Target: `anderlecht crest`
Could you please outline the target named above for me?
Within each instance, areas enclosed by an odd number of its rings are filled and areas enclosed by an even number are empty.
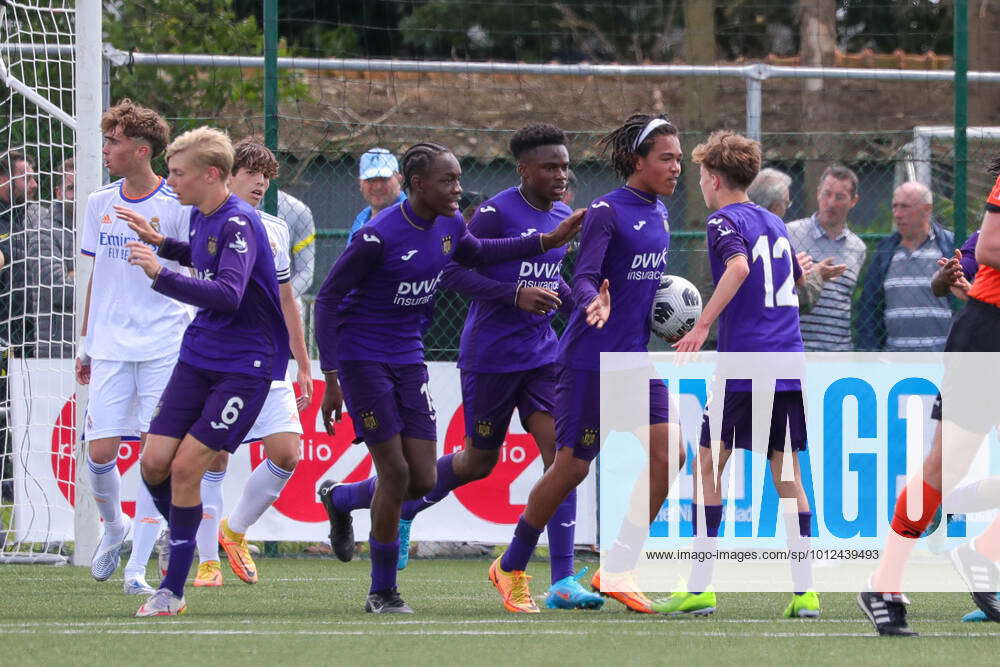
[[[374,411],[366,411],[361,413],[362,421],[363,425],[366,430],[371,431],[378,429],[379,423]]]
[[[594,446],[596,442],[598,434],[598,430],[594,428],[585,429],[581,439],[581,445],[588,448]]]
[[[452,239],[451,235],[447,235],[442,238],[442,250],[445,255],[450,255],[452,251]]]
[[[209,236],[207,242],[207,250],[210,255],[215,255],[217,251],[217,241],[218,243],[217,237]]]

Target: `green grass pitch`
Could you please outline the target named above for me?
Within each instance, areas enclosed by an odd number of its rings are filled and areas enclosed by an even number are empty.
[[[141,600],[122,594],[120,577],[104,583],[93,582],[86,568],[39,566],[0,566],[0,664],[42,664],[147,665],[209,661],[224,664],[414,664],[425,665],[566,664],[711,664],[812,665],[853,663],[966,665],[994,662],[999,651],[1000,627],[992,624],[961,624],[960,617],[972,607],[967,594],[915,594],[910,623],[924,636],[914,639],[877,638],[848,593],[822,595],[823,618],[811,621],[779,619],[788,596],[777,594],[719,594],[719,612],[709,618],[681,619],[635,615],[610,599],[601,611],[549,611],[530,616],[506,613],[486,577],[488,560],[416,560],[400,575],[400,591],[417,612],[411,616],[374,616],[363,613],[369,566],[367,560],[343,564],[334,560],[260,559],[261,583],[247,587],[224,566],[225,586],[217,589],[187,589],[188,613],[178,618],[131,619]],[[533,562],[533,591],[540,599],[547,584],[547,565]]]

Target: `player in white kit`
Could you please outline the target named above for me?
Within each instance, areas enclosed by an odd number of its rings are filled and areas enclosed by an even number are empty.
[[[248,548],[245,533],[277,499],[298,462],[302,429],[298,413],[310,403],[313,388],[310,365],[301,318],[291,283],[290,234],[286,221],[259,210],[274,255],[281,303],[293,358],[297,365],[296,381],[301,392],[297,403],[290,380],[273,382],[265,403],[245,442],[262,440],[267,457],[252,473],[236,506],[229,518],[219,521],[222,512],[221,503],[216,512],[205,509],[198,533],[198,546],[201,562],[194,585],[204,586],[220,585],[222,580],[216,542],[225,549],[232,570],[244,582],[251,584],[258,580],[257,570]],[[229,184],[231,192],[255,207],[259,205],[273,177],[277,175],[278,163],[273,153],[256,138],[247,137],[234,146],[235,159]],[[208,474],[223,475],[228,461],[228,454],[222,451]],[[215,545],[215,559],[206,552]]]
[[[187,238],[189,207],[182,206],[164,180],[153,172],[150,161],[164,150],[169,140],[169,127],[157,113],[125,99],[104,113],[100,124],[104,137],[103,160],[110,173],[121,178],[88,195],[81,253],[94,258],[76,365],[77,382],[89,385],[89,399],[83,432],[88,444],[87,464],[94,497],[104,526],[102,537],[92,562],[91,573],[97,581],[107,580],[117,570],[124,541],[132,523],[121,511],[121,478],[116,464],[122,437],[145,438],[153,410],[176,362],[183,333],[193,316],[191,308],[153,291],[142,269],[128,263],[127,242],[139,239],[117,215],[116,206],[126,206],[140,213],[171,238]],[[144,485],[140,483],[137,496],[133,559],[145,552],[137,578],[126,576],[125,592],[153,592],[144,579],[145,565],[159,530],[158,514]],[[181,269],[175,262],[166,263],[172,270]]]

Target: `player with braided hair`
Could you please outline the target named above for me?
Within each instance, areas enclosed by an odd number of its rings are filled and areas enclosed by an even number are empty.
[[[539,611],[530,593],[525,569],[543,529],[567,496],[585,479],[600,448],[600,352],[645,352],[650,335],[649,312],[666,263],[669,240],[667,210],[657,196],[673,194],[681,169],[681,149],[677,130],[665,117],[637,114],[600,140],[616,172],[626,184],[593,201],[585,216],[572,292],[576,306],[558,346],[554,411],[557,449],[555,460],[533,488],[508,549],[490,566],[489,575],[508,611],[534,613]],[[666,497],[670,479],[678,470],[669,461],[683,465],[683,450],[677,450],[677,429],[668,425],[667,392],[662,380],[650,382],[649,444],[649,514],[633,520],[627,517],[605,562],[607,571],[597,570],[590,585],[638,612],[652,613],[651,601],[638,591],[630,573],[636,566],[650,523]],[[614,308],[593,306],[600,303],[599,292],[609,288],[614,291]],[[618,430],[646,429],[647,424],[614,427]],[[670,452],[668,439],[676,450]]]
[[[472,267],[532,257],[566,244],[578,232],[583,211],[569,215],[551,231],[510,238],[478,240],[469,230],[459,210],[461,167],[449,148],[435,143],[418,143],[404,153],[401,168],[409,199],[382,211],[361,229],[331,270],[317,296],[315,309],[317,338],[326,385],[322,406],[324,427],[332,435],[345,401],[357,434],[367,443],[378,477],[351,485],[324,484],[319,494],[331,520],[331,542],[338,557],[345,562],[353,557],[354,541],[350,510],[370,506],[372,581],[365,608],[370,613],[412,613],[395,588],[399,545],[398,528],[403,502],[424,496],[436,482],[436,428],[421,335],[425,323],[432,313],[434,295],[449,261]]]

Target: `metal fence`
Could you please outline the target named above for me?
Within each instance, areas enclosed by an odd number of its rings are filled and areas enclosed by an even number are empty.
[[[906,81],[936,86],[954,79],[951,71],[784,67],[763,64],[727,66],[642,65],[535,65],[470,62],[278,58],[281,72],[307,72],[319,78],[308,85],[332,97],[331,88],[372,85],[378,75],[382,91],[410,85],[426,95],[450,94],[460,98],[448,108],[459,113],[462,81],[434,79],[448,75],[496,77],[473,82],[480,96],[495,84],[498,98],[518,88],[518,82],[504,77],[534,76],[579,79],[610,76],[616,81],[654,81],[666,79],[729,81],[725,93],[729,105],[739,97],[731,82],[744,82],[743,113],[730,118],[746,133],[762,140],[766,165],[782,169],[792,177],[791,200],[787,221],[810,215],[815,209],[816,176],[829,162],[840,161],[858,173],[860,201],[849,217],[851,229],[863,237],[871,255],[876,244],[893,230],[891,202],[894,187],[906,180],[920,180],[930,187],[935,197],[935,219],[954,229],[955,160],[949,128],[914,127],[903,130],[866,130],[862,123],[853,131],[763,132],[767,113],[776,113],[768,98],[780,94],[769,81],[814,79],[895,84]],[[520,124],[491,123],[489,127],[470,127],[453,117],[419,117],[406,124],[365,120],[348,108],[335,108],[337,118],[323,117],[324,108],[299,98],[283,105],[280,117],[281,188],[307,205],[315,222],[315,262],[313,276],[297,275],[295,286],[307,305],[346,243],[346,233],[357,212],[366,205],[358,188],[357,159],[361,140],[397,151],[417,141],[432,139],[451,145],[460,142],[464,189],[489,196],[517,182],[514,166],[499,150]],[[671,217],[672,245],[668,271],[690,278],[706,296],[712,291],[703,235],[704,208],[697,185],[697,170],[688,161],[678,190],[667,202]],[[234,69],[254,73],[264,66],[263,57],[126,53],[109,47],[105,49],[109,81],[116,67]],[[569,147],[576,181],[575,206],[581,206],[619,184],[594,147],[601,132],[569,132]],[[969,177],[963,231],[977,229],[984,196],[991,182],[985,169],[998,148],[997,132],[970,129],[967,164]],[[454,360],[467,307],[464,298],[444,291],[435,300],[436,317],[425,338],[429,359]],[[208,121],[227,127],[233,133],[260,130],[264,116],[244,113],[215,118],[169,118],[177,128]],[[1000,81],[1000,72],[968,72],[968,82],[990,89]],[[688,154],[711,127],[690,127],[680,137]],[[882,327],[884,323],[869,320],[866,313],[855,313],[856,327]],[[311,333],[311,308],[304,309]],[[564,264],[569,278],[573,257]],[[545,119],[545,110],[540,108],[536,120]],[[405,77],[429,77],[415,83]],[[350,104],[346,93],[337,104]],[[859,280],[855,300],[864,284]]]

